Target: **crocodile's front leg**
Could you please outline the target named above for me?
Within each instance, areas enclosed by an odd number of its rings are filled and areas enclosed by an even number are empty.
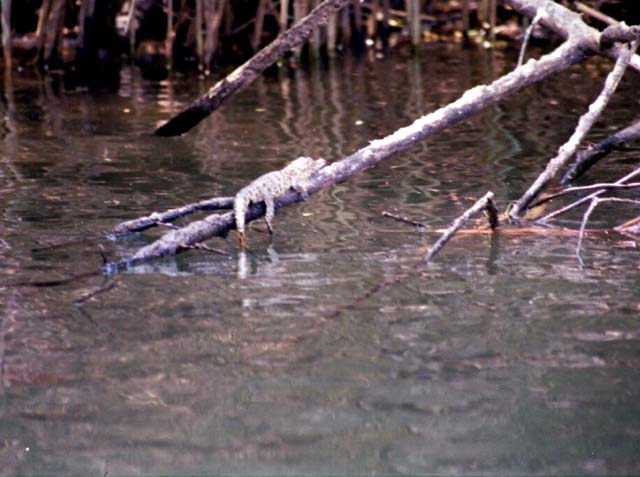
[[[244,232],[240,231],[241,230],[236,230],[236,234],[238,239],[239,245],[241,249],[244,249],[246,245],[246,241]]]
[[[269,233],[273,235],[273,229],[272,222],[275,212],[275,208],[274,201],[273,197],[267,196],[264,200],[266,208],[265,219]]]

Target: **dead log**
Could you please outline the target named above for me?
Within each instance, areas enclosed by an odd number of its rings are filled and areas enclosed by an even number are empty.
[[[314,30],[327,23],[331,15],[347,4],[349,0],[325,0],[308,15],[294,25],[229,75],[217,83],[206,93],[155,131],[155,134],[162,136],[176,136],[187,132],[219,107],[226,98],[255,80],[264,70],[270,66],[285,53],[298,47],[311,35]]]

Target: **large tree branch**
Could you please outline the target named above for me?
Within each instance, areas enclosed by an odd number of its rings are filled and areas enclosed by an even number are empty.
[[[419,141],[460,122],[525,87],[582,61],[584,57],[582,46],[573,42],[565,42],[555,50],[537,60],[532,59],[520,67],[490,84],[477,86],[467,91],[456,101],[418,119],[413,123],[382,139],[376,140],[343,160],[335,162],[324,168],[302,184],[309,195],[331,186],[345,181],[362,171],[369,168],[401,151],[408,149]],[[111,272],[123,266],[134,265],[152,259],[167,255],[173,255],[197,243],[215,236],[225,236],[235,225],[233,213],[211,215],[177,230],[170,231],[155,242],[139,250],[133,255],[118,262],[106,265],[106,271]],[[276,200],[276,209],[302,200],[301,196],[295,192],[289,192]],[[247,222],[263,216],[265,212],[264,204],[260,203],[251,205],[248,211]]]
[[[567,39],[571,38],[581,43],[590,53],[599,53],[616,60],[622,51],[620,44],[600,45],[600,31],[583,22],[580,15],[550,0],[506,0],[512,7],[525,16],[532,18],[541,13],[540,23],[544,26],[562,38]],[[629,65],[636,70],[640,72],[640,58],[637,54],[632,56]]]

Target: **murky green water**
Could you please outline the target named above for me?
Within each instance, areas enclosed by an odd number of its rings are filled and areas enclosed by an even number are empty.
[[[96,276],[57,286],[0,288],[0,475],[228,475],[640,474],[640,278],[637,249],[621,236],[586,239],[581,267],[575,256],[575,237],[503,234],[457,238],[425,269],[334,319],[329,315],[382,280],[416,268],[419,254],[438,237],[380,216],[387,209],[440,228],[490,189],[502,208],[518,196],[573,129],[577,117],[597,92],[607,62],[580,68],[529,89],[497,107],[341,185],[278,213],[274,241],[256,228],[249,231],[250,253],[239,256],[234,241],[212,240],[209,245],[228,250],[229,257],[196,252],[142,266],[113,277]],[[256,176],[303,154],[335,160],[458,97],[469,86],[487,82],[512,68],[513,54],[464,51],[441,45],[428,49],[421,62],[395,56],[381,60],[342,61],[330,68],[300,69],[277,80],[264,79],[236,97],[195,131],[175,140],[149,135],[156,125],[206,88],[206,82],[177,78],[157,84],[143,79],[136,70],[124,70],[118,95],[57,91],[54,83],[16,76],[6,92],[9,133],[4,136],[0,164],[0,276],[2,283],[55,280],[95,269],[101,264],[98,242],[112,260],[128,255],[160,234],[154,231],[115,241],[92,241],[50,249],[48,245],[95,236],[126,219],[208,197],[231,194]],[[638,109],[637,76],[631,72],[591,139],[598,139],[631,120]],[[619,177],[638,165],[638,148],[626,151],[599,169],[597,181]],[[594,215],[592,226],[613,225],[633,216],[610,208]],[[567,217],[565,225],[578,226],[580,214]],[[73,303],[99,289],[105,290],[80,304]]]

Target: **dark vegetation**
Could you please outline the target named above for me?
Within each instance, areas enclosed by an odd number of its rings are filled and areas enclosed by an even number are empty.
[[[3,38],[5,65],[11,61],[20,69],[35,68],[53,74],[64,74],[68,86],[117,87],[118,69],[123,62],[133,61],[152,77],[162,78],[172,69],[217,75],[228,66],[240,64],[319,4],[320,0],[17,0],[3,0],[3,31],[10,31]],[[520,19],[508,5],[496,0],[367,0],[363,2],[353,0],[334,17],[329,24],[313,34],[304,47],[284,60],[289,62],[321,60],[350,50],[359,54],[368,49],[385,51],[400,44],[412,44],[417,48],[424,39],[463,41],[491,46],[502,39],[516,39],[521,33]],[[609,16],[635,24],[640,21],[640,2],[629,0],[587,0],[583,2],[564,1],[565,6],[573,3],[596,9]],[[601,21],[587,14],[586,20],[597,23]]]

